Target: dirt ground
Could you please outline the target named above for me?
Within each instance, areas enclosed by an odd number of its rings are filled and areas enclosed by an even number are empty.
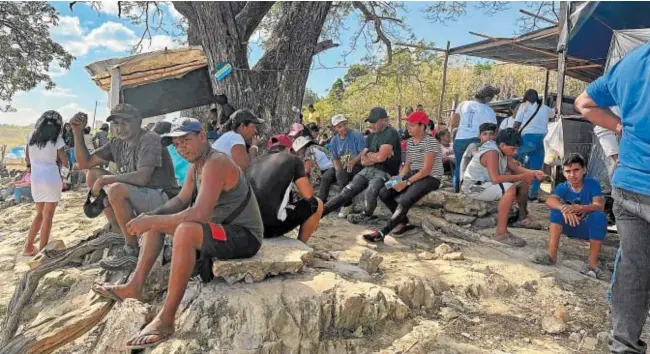
[[[369,333],[373,343],[359,352],[408,353],[606,353],[606,341],[603,333],[609,330],[607,295],[608,282],[591,279],[578,273],[586,259],[588,243],[562,238],[557,266],[541,266],[530,263],[531,254],[545,249],[548,235],[546,231],[511,229],[513,233],[527,240],[526,248],[516,249],[449,239],[441,231],[437,238],[418,230],[399,239],[388,235],[384,244],[374,245],[366,243],[361,236],[364,231],[377,226],[387,215],[386,210],[379,208],[379,221],[366,225],[353,225],[333,214],[324,219],[308,244],[316,250],[333,255],[340,264],[357,264],[363,251],[371,248],[383,257],[379,273],[363,280],[392,288],[404,277],[417,277],[441,282],[440,311],[434,314],[424,312],[417,314],[407,324],[393,328],[391,333]],[[26,257],[20,256],[21,247],[34,214],[34,205],[25,204],[0,210],[0,315],[3,315],[20,276],[28,269]],[[87,219],[81,209],[86,191],[65,192],[54,219],[52,239],[63,239],[66,245],[73,245],[103,226],[105,218]],[[423,259],[422,252],[431,252],[444,241],[463,253],[464,260]],[[611,270],[618,241],[617,235],[609,234],[601,256],[602,269]],[[542,323],[548,317],[560,317],[566,328],[555,335],[544,332]],[[547,221],[548,210],[542,203],[531,203],[529,210],[535,220]],[[39,311],[53,301],[66,301],[42,296],[36,300],[28,319],[37,317]],[[414,220],[428,218],[432,209],[416,208],[411,213]],[[356,278],[340,269],[335,271],[349,278]],[[591,347],[595,339],[598,345]]]

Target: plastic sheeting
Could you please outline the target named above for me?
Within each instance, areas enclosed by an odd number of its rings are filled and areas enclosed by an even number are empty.
[[[643,29],[621,30],[614,31],[610,45],[609,51],[606,64],[606,70],[608,70],[629,52],[650,41],[650,28],[645,28]]]

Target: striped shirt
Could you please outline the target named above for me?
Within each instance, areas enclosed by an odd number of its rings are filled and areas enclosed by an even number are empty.
[[[421,141],[417,144],[415,144],[413,138],[408,139],[407,146],[407,158],[410,163],[410,170],[422,170],[424,167],[424,154],[433,152],[435,153],[434,164],[430,176],[441,180],[444,170],[441,156],[442,154],[440,145],[437,139],[429,135],[425,135]]]

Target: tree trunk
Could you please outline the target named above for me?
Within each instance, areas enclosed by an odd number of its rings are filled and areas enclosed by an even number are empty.
[[[321,30],[331,6],[331,2],[282,2],[280,18],[265,46],[265,54],[254,67],[250,68],[248,60],[248,41],[254,30],[271,7],[272,3],[254,2],[175,2],[175,8],[187,18],[191,29],[200,40],[207,57],[210,71],[223,61],[232,64],[233,72],[219,83],[212,77],[214,93],[224,93],[235,108],[250,108],[267,121],[265,135],[288,131],[291,124],[298,121],[299,113],[293,112],[292,108],[301,106],[307,79],[314,54],[323,49],[321,45],[317,46]]]

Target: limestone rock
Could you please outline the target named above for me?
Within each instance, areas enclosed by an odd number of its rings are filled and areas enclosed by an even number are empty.
[[[269,276],[274,276],[280,274],[294,274],[300,272],[305,264],[309,264],[313,257],[313,250],[301,242],[297,240],[284,237],[264,240],[261,248],[255,256],[247,259],[242,259],[221,261],[217,260],[214,262],[213,271],[215,277],[221,277],[231,284],[245,279],[247,274],[255,281],[260,281]]]
[[[436,305],[436,296],[434,290],[427,282],[420,278],[401,278],[393,288],[402,301],[411,308],[414,309],[424,308],[426,310],[434,308]]]
[[[440,259],[447,254],[454,252],[453,247],[445,243],[443,243],[435,248],[434,252],[434,256],[439,259]]]
[[[569,336],[569,340],[573,342],[579,343],[581,340],[581,335],[579,333],[575,332],[574,332]]]
[[[453,252],[451,253],[446,254],[441,258],[444,260],[450,260],[448,261],[457,260],[463,260],[464,258],[464,254],[461,252]]]
[[[599,332],[596,337],[600,343],[607,344],[609,339],[609,332]]]
[[[379,266],[383,260],[383,257],[376,252],[371,250],[365,249],[362,254],[359,261],[359,267],[364,270],[370,274],[377,273]]]
[[[368,272],[356,265],[338,261],[325,261],[321,259],[315,258],[312,262],[312,267],[322,269],[328,269],[342,276],[347,279],[351,279],[363,281],[369,281],[374,278]]]
[[[559,334],[564,332],[568,328],[565,322],[553,316],[547,316],[542,319],[542,328],[546,333],[551,334]]]
[[[477,217],[468,215],[458,214],[452,212],[448,212],[444,214],[444,219],[448,221],[449,222],[460,225],[465,225],[470,224],[477,219],[475,218]]]
[[[444,307],[440,309],[440,316],[447,321],[452,320],[458,317],[459,315],[457,311],[452,308],[448,307]]]
[[[497,223],[496,217],[491,215],[483,217],[477,218],[472,224],[475,228],[482,229],[496,227]]]
[[[434,255],[433,253],[426,251],[425,251],[418,254],[418,258],[421,260],[431,260],[436,259],[435,253]]]
[[[581,347],[583,349],[590,351],[594,351],[597,349],[598,345],[598,341],[596,338],[590,337],[585,337],[582,342]]]
[[[469,198],[462,194],[443,191],[434,191],[423,197],[418,203],[418,205],[427,206],[437,208],[443,208],[447,211],[453,213],[481,217],[490,214],[496,213],[497,208],[496,203],[490,203],[476,200]]]
[[[152,309],[150,305],[145,304],[133,299],[126,299],[123,303],[116,305],[109,313],[105,320],[104,335],[100,336],[99,340],[92,353],[95,354],[116,354],[123,353],[126,343],[131,337],[139,332],[142,325],[152,318]]]

